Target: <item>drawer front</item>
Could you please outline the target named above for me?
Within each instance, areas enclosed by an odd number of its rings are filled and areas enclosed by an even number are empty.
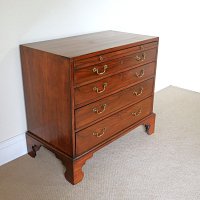
[[[85,152],[111,137],[120,131],[132,125],[143,118],[149,115],[152,111],[153,96],[148,98],[121,111],[85,129],[79,132],[77,132],[76,137],[76,155],[80,155]]]
[[[155,62],[153,62],[127,71],[108,77],[92,83],[87,85],[76,88],[75,89],[75,105],[78,106],[81,104],[90,102],[97,99],[103,97],[103,96],[115,91],[121,89],[121,88],[145,79],[155,74],[155,66],[156,66]]]
[[[154,61],[156,60],[157,50],[156,48],[136,53],[129,56],[120,58],[121,59],[116,59],[112,61],[90,66],[85,68],[77,69],[75,69],[75,73],[74,77],[75,85],[78,85],[82,83],[87,83],[92,81],[97,80],[117,72],[125,70],[129,68],[133,68],[135,66],[147,63],[148,62]]]
[[[139,51],[143,51],[148,49],[157,47],[158,46],[158,42],[150,42],[152,43],[148,43],[140,45],[125,49],[117,51],[116,51],[109,53],[103,54],[96,56],[91,57],[86,59],[76,60],[75,59],[74,66],[78,68],[80,67],[84,67],[93,65],[111,60],[122,57],[132,54]]]
[[[154,83],[154,79],[150,79],[148,80],[128,88],[124,90],[112,95],[102,99],[96,102],[80,108],[75,110],[76,128],[77,129],[79,129],[84,126],[96,120],[98,120],[107,115],[118,110],[119,109],[129,104],[133,104],[149,96],[153,93]]]

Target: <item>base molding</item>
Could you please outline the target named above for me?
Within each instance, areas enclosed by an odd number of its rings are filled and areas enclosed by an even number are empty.
[[[150,135],[154,133],[155,119],[156,114],[152,113],[150,115],[134,124],[133,125],[133,126],[123,130],[118,133],[120,134],[115,135],[108,140],[107,141],[96,148],[89,151],[79,156],[74,157],[74,158],[57,149],[50,144],[28,131],[26,134],[27,145],[28,153],[33,158],[37,155],[37,151],[39,150],[41,146],[43,146],[54,153],[58,159],[60,159],[66,168],[65,174],[64,174],[67,181],[74,185],[82,181],[84,174],[82,170],[83,165],[85,164],[87,160],[91,158],[96,151],[106,145],[125,134],[134,128],[135,128],[140,125],[144,125],[147,133],[148,134]]]
[[[82,168],[83,166],[89,158],[91,158],[93,154],[91,153],[88,154],[78,159],[74,158],[73,158],[69,156],[57,149],[48,144],[47,142],[37,137],[32,133],[28,131],[26,134],[26,138],[27,144],[28,153],[31,157],[35,158],[36,154],[37,156],[37,151],[39,150],[41,146],[43,146],[54,153],[58,159],[60,159],[66,168],[65,174],[64,174],[67,181],[74,185],[78,183],[83,179],[84,175]]]
[[[0,166],[9,162],[13,160],[26,154],[27,154],[27,147],[26,142],[25,133],[23,133],[4,141],[0,142]]]

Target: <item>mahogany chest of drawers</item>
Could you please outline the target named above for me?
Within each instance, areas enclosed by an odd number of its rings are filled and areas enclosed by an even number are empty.
[[[158,37],[154,37],[113,31],[106,31],[84,35],[22,45],[20,47],[25,100],[28,130],[26,134],[28,152],[32,157],[36,157],[36,152],[41,145],[54,152],[57,157],[62,160],[66,168],[65,177],[70,183],[75,184],[81,181],[83,177],[82,167],[88,158],[92,157],[93,153],[136,127],[140,125],[144,125],[146,132],[151,135],[154,131],[155,115],[153,112],[153,101],[156,65],[158,46]]]

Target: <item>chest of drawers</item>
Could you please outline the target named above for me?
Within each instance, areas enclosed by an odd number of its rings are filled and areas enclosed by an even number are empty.
[[[83,179],[83,175],[82,167],[88,158],[92,157],[94,152],[115,140],[140,125],[144,125],[146,132],[151,135],[154,131],[155,115],[153,112],[153,101],[158,42],[158,37],[154,37],[113,31],[104,31],[90,34],[21,45],[20,46],[23,80],[28,132],[26,134],[28,152],[33,158],[35,156],[41,145],[52,151],[63,162],[66,167],[65,177],[70,183],[75,184],[79,182]]]

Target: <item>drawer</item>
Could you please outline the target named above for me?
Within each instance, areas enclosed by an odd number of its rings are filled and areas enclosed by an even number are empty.
[[[75,60],[74,62],[74,66],[77,68],[89,66],[104,62],[108,62],[107,61],[122,57],[135,53],[139,51],[143,51],[148,49],[157,47],[158,46],[158,42],[150,42],[152,43],[148,43],[132,47],[116,51],[109,53],[99,55],[87,58],[88,59]]]
[[[122,130],[132,125],[143,118],[149,115],[152,111],[153,96],[148,98],[121,111],[116,113],[105,119],[81,131],[76,133],[76,155],[79,155],[85,152],[99,144],[104,141],[108,139]]]
[[[154,62],[147,64],[127,71],[111,76],[108,77],[92,83],[90,84],[75,88],[75,104],[77,108],[81,105],[79,104],[88,103],[89,101],[93,101],[104,96],[121,89],[121,88],[135,83],[143,80],[154,75],[155,73],[155,68],[156,64],[157,63]]]
[[[75,110],[75,119],[76,129],[79,129],[84,126],[96,120],[98,120],[105,116],[114,112],[129,104],[133,104],[149,96],[153,93],[154,85],[154,79],[150,79],[148,80],[128,88],[124,90],[107,97],[100,100],[96,102],[80,108]]]
[[[78,85],[82,83],[87,83],[95,80],[102,79],[102,78],[115,73],[126,70],[127,69],[132,68],[135,66],[147,63],[147,62],[151,62],[156,60],[157,50],[157,48],[156,48],[132,54],[130,56],[119,58],[121,59],[116,59],[109,62],[105,62],[100,64],[90,66],[85,68],[75,69],[74,78],[75,85]]]

